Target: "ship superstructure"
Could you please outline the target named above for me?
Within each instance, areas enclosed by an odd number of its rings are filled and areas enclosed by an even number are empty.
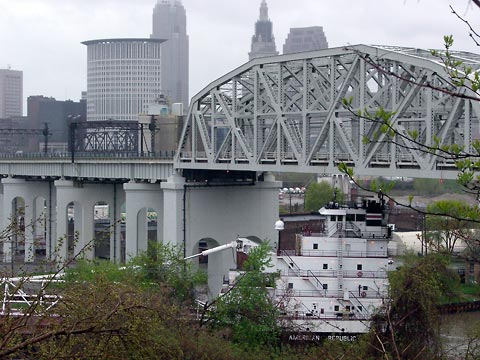
[[[324,232],[318,233],[305,232],[297,235],[296,250],[279,250],[275,259],[275,269],[281,272],[275,291],[275,295],[284,316],[290,317],[298,330],[316,333],[335,333],[354,334],[368,332],[371,316],[383,303],[388,295],[388,282],[387,277],[388,259],[387,246],[392,234],[384,216],[384,205],[383,200],[369,199],[361,202],[355,206],[345,207],[333,202],[319,211],[325,218]]]

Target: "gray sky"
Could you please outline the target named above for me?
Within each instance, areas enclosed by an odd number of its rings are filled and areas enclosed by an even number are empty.
[[[69,99],[78,100],[82,90],[86,90],[86,46],[79,44],[83,40],[116,37],[149,37],[151,32],[151,16],[156,0],[0,0],[0,68],[10,67],[24,72],[24,97],[31,95],[52,96],[60,100]],[[449,4],[480,30],[480,10],[464,0],[267,0],[278,50],[281,51],[290,27],[323,26],[330,48],[358,43],[406,46],[422,48],[442,48],[442,39],[444,34],[453,34],[456,42],[455,49],[480,53],[480,49],[468,37],[468,28],[450,12]],[[261,0],[182,0],[187,13],[187,29],[190,39],[190,97],[217,78],[247,61],[255,22],[258,18]]]

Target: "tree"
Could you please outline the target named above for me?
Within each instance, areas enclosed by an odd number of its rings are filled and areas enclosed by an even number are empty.
[[[427,206],[427,213],[429,214],[426,219],[427,230],[427,242],[430,249],[439,252],[444,252],[452,255],[459,239],[466,242],[470,242],[471,233],[473,228],[477,227],[475,223],[464,219],[472,212],[471,206],[462,201],[454,200],[441,200],[436,202],[432,203]]]
[[[447,257],[436,254],[431,254],[423,258],[411,256],[405,258],[405,262],[401,268],[389,274],[390,288],[390,298],[384,306],[383,311],[377,314],[373,321],[370,337],[371,353],[383,358],[408,359],[437,359],[441,357],[443,351],[439,331],[440,318],[437,307],[440,303],[447,301],[458,293],[459,276],[447,267],[449,262]]]
[[[266,269],[271,266],[270,247],[263,242],[260,246],[253,248],[243,266],[242,272],[237,278],[233,287],[215,301],[211,311],[208,315],[211,328],[227,330],[234,342],[245,347],[258,347],[264,345],[273,345],[279,340],[280,330],[278,319],[278,309],[269,293],[269,289],[275,286],[275,274],[264,273]]]
[[[310,211],[318,211],[322,207],[326,205],[334,199],[334,188],[326,181],[322,181],[310,184],[307,189],[305,195],[305,210]],[[338,196],[337,200],[338,202],[340,198]]]

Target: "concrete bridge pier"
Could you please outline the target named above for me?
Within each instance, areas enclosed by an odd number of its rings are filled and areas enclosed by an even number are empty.
[[[187,256],[198,253],[202,250],[231,242],[239,236],[246,237],[258,242],[265,240],[270,241],[271,245],[275,246],[278,235],[274,228],[275,221],[278,220],[278,189],[282,185],[271,175],[265,174],[262,181],[258,181],[253,184],[239,183],[226,184],[186,183],[182,177],[174,175],[161,185],[164,191],[165,217],[165,239],[172,243],[185,245]],[[226,250],[222,252],[209,255],[208,260],[191,259],[208,273],[208,289],[210,297],[217,297],[223,282],[223,277],[227,275],[230,268],[235,267],[236,258],[233,251]],[[183,230],[185,218],[185,233]]]
[[[33,262],[35,258],[36,249],[41,246],[47,247],[46,241],[48,241],[49,234],[45,237],[46,230],[45,225],[48,220],[49,215],[46,209],[50,209],[50,201],[49,186],[47,182],[27,181],[23,179],[12,178],[8,177],[1,180],[3,189],[2,204],[3,212],[1,217],[2,221],[2,229],[9,229],[4,233],[3,246],[4,253],[3,262],[11,262],[13,251],[17,251],[24,247],[25,262]]]
[[[130,182],[124,184],[125,198],[126,226],[125,235],[126,241],[125,245],[126,261],[147,250],[149,241],[163,242],[164,208],[164,202],[162,190],[159,184],[140,183]],[[156,213],[156,234],[149,234],[148,228],[149,222],[154,223],[154,219],[149,219],[149,213],[153,214]]]
[[[114,203],[114,190],[112,184],[99,184],[83,183],[67,180],[56,180],[55,184],[57,195],[57,235],[60,239],[57,245],[57,261],[61,261],[76,256],[82,252],[85,259],[92,259],[95,255],[95,248],[99,245],[95,242],[100,240],[95,238],[94,225],[94,206],[99,203],[104,203],[110,206]],[[68,233],[68,222],[74,220],[76,233],[78,230],[78,238],[75,239],[74,244],[69,244]],[[103,236],[101,241],[111,241],[113,230],[117,224],[110,224],[107,235]],[[74,219],[69,219],[68,208],[71,203],[73,203],[74,213]],[[110,254],[110,258],[113,259],[113,254]],[[73,245],[73,254],[71,251]]]

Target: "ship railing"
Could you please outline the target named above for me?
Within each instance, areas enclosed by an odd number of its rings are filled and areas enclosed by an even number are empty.
[[[321,277],[329,277],[327,278],[337,277],[337,270],[304,270],[294,271],[290,269],[279,272],[283,276],[291,276],[306,277],[310,276]],[[387,274],[386,270],[368,271],[344,270],[343,277],[348,278],[387,278]]]
[[[324,293],[325,291],[324,285],[322,283],[313,272],[314,271],[308,270],[307,271],[307,276],[317,289],[318,290]]]
[[[275,289],[276,296],[295,297],[318,297],[319,291],[315,290],[308,290],[286,289]],[[373,290],[367,290],[361,292],[360,298],[371,299],[385,299],[388,294],[386,290],[379,291]],[[334,298],[338,298],[338,290],[322,290],[322,297]]]
[[[346,224],[345,230],[353,232],[356,237],[361,237],[362,235],[362,231],[357,225],[350,221],[349,220]]]
[[[304,311],[291,310],[285,311],[281,314],[284,318],[291,320],[307,320],[311,321],[320,320],[347,320],[364,320],[363,316],[357,312],[346,312],[348,311],[340,312],[332,312],[332,311],[321,313],[318,311]]]
[[[337,233],[337,231],[341,230],[341,227],[339,230],[338,224],[339,223],[335,222],[326,230],[326,235],[327,233],[328,237],[332,237],[333,235]]]
[[[323,237],[321,236],[333,237],[338,232],[342,233],[343,237],[350,238],[365,238],[374,240],[377,239],[388,239],[388,229],[383,229],[376,231],[367,230],[365,231],[354,231],[353,230],[354,234],[349,233],[347,234],[343,234],[347,232],[352,232],[352,229],[346,228],[340,229],[335,225],[323,231],[319,232],[315,232],[309,233],[307,237]]]
[[[361,271],[355,270],[344,270],[343,275],[344,277],[351,278],[379,278],[383,279],[387,278],[387,273],[385,269],[381,269],[383,270],[372,271],[360,270]]]
[[[364,251],[346,250],[342,250],[342,256],[345,257],[382,258],[387,258],[388,256],[387,250],[379,251]],[[338,250],[302,250],[300,253],[301,256],[316,257],[337,257],[339,254]],[[281,256],[285,250],[281,250],[280,252]]]
[[[307,272],[307,276],[309,280],[319,292],[323,295],[325,294],[324,286],[320,280],[315,276],[311,270],[306,270]],[[287,257],[289,269],[290,268],[297,276],[303,276],[301,275],[303,271],[306,271],[301,269],[287,253],[286,252],[285,257],[286,259]]]
[[[349,294],[349,299],[351,303],[355,306],[358,312],[363,318],[364,320],[369,319],[371,315],[366,306],[356,297],[354,293],[350,291]],[[364,292],[359,295],[361,296],[367,292]]]
[[[297,275],[301,270],[301,269],[290,256],[289,253],[291,253],[291,251],[280,251],[280,255],[284,256],[287,259],[285,259],[290,269],[294,271]]]

